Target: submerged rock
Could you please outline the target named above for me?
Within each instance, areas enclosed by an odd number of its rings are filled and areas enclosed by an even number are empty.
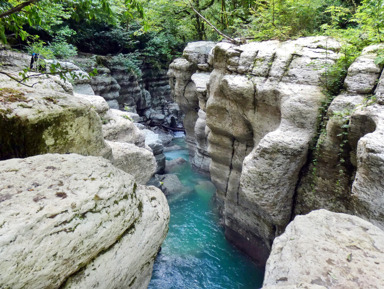
[[[76,154],[62,155],[47,154],[23,159],[13,159],[0,162],[0,260],[0,284],[6,288],[128,288],[144,288],[149,282],[154,259],[167,232],[169,213],[167,202],[161,191],[137,185],[131,176],[116,168],[103,158],[81,156]]]
[[[169,161],[167,159],[166,162],[165,171],[166,173],[170,173],[175,172],[180,170],[180,166],[181,167],[187,164],[187,161],[183,158],[180,157]]]
[[[184,192],[186,189],[182,184],[176,174],[166,174],[164,175],[155,175],[156,179],[160,182],[160,187],[162,191],[163,191],[165,195],[170,195]]]
[[[354,216],[338,213],[334,213],[324,210],[318,210],[304,216],[298,216],[287,227],[285,233],[275,239],[270,256],[267,263],[263,289],[282,288],[349,288],[384,288],[384,278],[382,274],[384,267],[384,232],[370,223]]]

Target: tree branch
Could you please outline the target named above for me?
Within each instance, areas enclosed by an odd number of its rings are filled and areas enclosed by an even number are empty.
[[[46,75],[58,75],[68,73],[74,71],[73,69],[71,69],[67,70],[58,72],[47,72],[35,74],[30,75],[25,77],[21,79],[19,79],[12,75],[8,73],[1,71],[0,70],[0,74],[6,75],[6,76],[19,83],[23,85],[28,87],[33,88],[33,86],[37,84],[37,82],[31,85],[26,84],[25,81],[31,78]]]
[[[237,40],[226,35],[220,31],[212,24],[201,14],[195,9],[190,0],[189,3],[193,11],[201,18],[210,26],[220,35],[231,42],[238,45],[239,44],[241,44],[241,42]]]
[[[4,18],[4,17],[8,16],[17,12],[19,12],[25,7],[34,4],[36,2],[41,1],[39,0],[30,0],[25,2],[24,2],[4,12],[0,14],[0,18]]]

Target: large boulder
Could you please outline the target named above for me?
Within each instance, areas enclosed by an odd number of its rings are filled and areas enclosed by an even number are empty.
[[[105,159],[98,157],[86,157],[75,154],[62,155],[54,154],[47,154],[23,159],[13,159],[0,162],[0,260],[0,283],[3,288],[145,288],[149,282],[154,259],[166,234],[169,218],[169,211],[166,199],[160,190],[137,185],[131,176],[115,167]]]
[[[139,184],[145,184],[149,181],[156,171],[157,167],[156,160],[154,156],[150,150],[143,148],[137,147],[136,145],[128,143],[113,142],[107,141],[107,142],[112,149],[113,159],[112,163],[118,168],[132,175]]]
[[[334,213],[324,210],[318,210],[304,216],[298,216],[287,227],[285,233],[275,239],[270,256],[267,263],[263,289],[306,288],[310,289],[331,288],[345,289],[354,288],[384,288],[384,278],[382,273],[384,269],[384,232],[370,223],[355,216],[339,213]]]
[[[88,101],[66,93],[63,87],[51,79],[46,80],[33,88],[16,85],[17,83],[1,76],[2,88],[0,92],[0,159],[6,159],[16,157],[24,157],[46,153],[77,153],[85,155],[103,156],[111,159],[111,150],[103,140],[101,121],[99,116]]]
[[[103,125],[103,135],[106,140],[117,142],[122,142],[131,143],[141,147],[145,147],[145,137],[143,133],[136,127],[129,113],[115,109],[110,109],[105,115],[102,119]]]

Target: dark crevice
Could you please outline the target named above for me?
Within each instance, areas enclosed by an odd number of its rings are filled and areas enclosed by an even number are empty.
[[[289,68],[291,64],[296,57],[297,56],[299,55],[295,54],[291,54],[284,68],[284,72],[283,73],[279,79],[278,82],[281,82],[284,77],[285,77],[289,70]]]
[[[227,196],[229,183],[230,181],[231,174],[233,169],[233,164],[232,166],[233,158],[235,153],[235,149],[234,145],[235,143],[235,139],[233,139],[232,142],[232,152],[230,162],[228,178],[226,183],[225,196]]]
[[[254,69],[258,54],[259,54],[259,50],[258,50],[255,55],[254,58],[255,56],[255,60],[254,60],[252,65],[249,69],[250,74],[253,70]]]
[[[277,56],[276,52],[273,52],[272,56],[269,62],[268,63],[268,70],[266,76],[266,81],[270,76],[270,72],[272,68],[274,62]]]

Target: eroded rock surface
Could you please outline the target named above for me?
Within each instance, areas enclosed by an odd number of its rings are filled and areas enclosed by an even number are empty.
[[[45,80],[36,88],[29,88],[21,86],[17,86],[15,82],[1,76],[2,89],[0,93],[0,159],[6,159],[16,157],[24,157],[46,153],[77,153],[85,155],[103,156],[111,159],[111,149],[104,141],[100,119],[97,113],[92,107],[89,101],[76,97],[62,89],[62,86],[51,79]]]
[[[321,37],[310,37],[287,42],[269,41],[236,46],[225,42],[217,44],[212,51],[205,49],[203,57],[190,57],[186,54],[186,59],[177,59],[171,64],[169,73],[171,86],[176,98],[186,115],[184,121],[187,134],[187,141],[190,146],[195,146],[192,158],[196,159],[196,155],[206,155],[211,159],[209,167],[211,178],[217,189],[217,196],[221,205],[228,238],[255,258],[266,259],[267,255],[256,256],[260,246],[267,252],[275,236],[281,233],[291,219],[293,198],[301,169],[306,162],[309,146],[316,133],[318,110],[325,98],[321,88],[320,77],[326,66],[333,64],[338,57],[339,43],[329,38]],[[197,66],[203,59],[206,64],[204,71]],[[206,167],[205,162],[200,159],[201,167]],[[208,78],[204,73],[212,71]]]
[[[0,260],[0,284],[5,288],[144,288],[149,282],[154,259],[162,242],[166,235],[169,217],[169,209],[163,193],[155,188],[149,188],[137,185],[131,176],[113,166],[109,161],[99,157],[86,157],[75,154],[64,155],[49,154],[23,159],[13,159],[0,162]]]
[[[145,184],[149,181],[156,171],[157,167],[156,160],[153,154],[150,150],[144,148],[138,147],[136,145],[128,143],[115,142],[107,141],[108,145],[112,148],[113,159],[112,163],[118,168],[132,175],[139,184]]]
[[[384,108],[380,101],[384,87],[380,76],[383,68],[375,63],[377,52],[384,46],[380,45],[373,45],[364,49],[362,53],[350,67],[345,82],[346,90],[333,100],[328,110],[328,121],[326,129],[321,135],[318,144],[318,149],[311,158],[311,164],[305,173],[298,187],[295,210],[295,214],[303,214],[315,209],[325,208],[337,212],[343,212],[357,215],[372,222],[379,227],[384,228],[384,185],[382,177],[384,170],[384,148],[382,144],[384,129]]]
[[[263,289],[282,288],[320,288],[336,288],[340,289],[359,288],[384,288],[384,279],[381,273],[384,269],[384,231],[366,221],[354,216],[338,213],[334,213],[324,210],[318,210],[304,216],[298,216],[287,227],[285,233],[275,239],[270,256],[267,263]]]

